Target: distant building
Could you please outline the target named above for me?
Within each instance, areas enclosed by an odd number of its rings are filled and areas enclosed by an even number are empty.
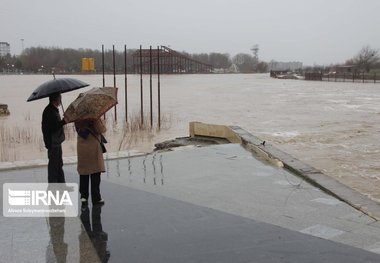
[[[272,60],[268,65],[270,71],[295,71],[301,69],[302,69],[303,65],[302,62],[280,62],[274,61]]]
[[[7,42],[0,42],[0,57],[1,57],[5,56],[9,54],[10,56],[10,44]]]
[[[359,69],[357,65],[339,65],[332,67],[329,72],[329,74],[333,74],[348,73],[355,73],[359,71]]]

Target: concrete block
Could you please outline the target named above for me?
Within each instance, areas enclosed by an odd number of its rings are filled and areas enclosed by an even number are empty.
[[[193,137],[198,135],[199,136],[206,136],[211,137],[224,138],[231,142],[232,143],[240,143],[242,142],[239,136],[238,136],[227,126],[221,125],[207,124],[199,122],[190,122],[189,124],[189,128],[190,136]]]

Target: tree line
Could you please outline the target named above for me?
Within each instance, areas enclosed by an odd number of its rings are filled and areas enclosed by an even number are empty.
[[[58,74],[69,74],[80,73],[82,69],[82,58],[94,58],[95,68],[100,73],[103,69],[102,60],[102,52],[98,50],[86,49],[80,49],[45,47],[31,47],[26,49],[18,56],[7,55],[0,58],[0,72],[48,73],[52,71]],[[214,52],[210,53],[191,54],[184,51],[180,53],[188,57],[201,62],[212,65],[216,69],[229,69],[234,63],[240,72],[267,72],[268,68],[267,63],[260,61],[255,57],[250,54],[240,53],[232,57],[227,53],[218,53]],[[115,51],[115,69],[117,73],[124,73],[124,51]],[[105,72],[113,72],[113,50],[105,50],[104,55],[104,68]],[[132,56],[136,49],[129,49],[127,52],[127,68],[128,72],[132,72],[133,68],[133,61]]]
[[[353,58],[347,60],[344,65],[355,65],[358,71],[369,73],[371,69],[377,68],[380,68],[380,58],[378,50],[372,49],[369,45],[365,45]]]
[[[374,72],[378,72],[380,69],[380,58],[379,51],[375,49],[370,47],[369,45],[365,45],[351,58],[347,59],[344,63],[340,64],[332,64],[328,66],[322,66],[304,67],[303,70],[305,72],[316,72],[329,73],[333,73],[338,69],[336,68],[341,68],[344,73],[344,68],[346,67],[348,72],[354,74],[358,74]]]
[[[98,50],[45,47],[31,47],[26,49],[18,56],[8,54],[8,55],[0,57],[0,72],[49,73],[53,71],[58,74],[71,74],[80,73],[82,69],[82,58],[94,58],[95,68],[98,72],[102,72],[102,52]],[[214,52],[210,53],[192,54],[183,51],[182,54],[188,57],[201,62],[212,65],[216,69],[228,69],[232,67],[237,68],[238,71],[244,73],[262,73],[268,71],[268,63],[259,60],[257,56],[245,53],[240,53],[232,57],[227,53],[218,53]],[[328,70],[339,65],[354,66],[354,70],[358,72],[368,72],[373,69],[380,69],[380,59],[379,52],[367,45],[363,47],[358,53],[344,63],[328,66],[303,68],[307,71],[315,71],[319,69]],[[105,50],[104,55],[104,70],[108,73],[113,72],[113,50]],[[117,73],[124,73],[124,51],[120,52],[115,50],[115,69]],[[132,56],[136,49],[129,49],[127,52],[127,68],[128,72],[133,72],[133,61]]]

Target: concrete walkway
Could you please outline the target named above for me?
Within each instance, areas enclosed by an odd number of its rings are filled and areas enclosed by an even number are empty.
[[[202,262],[380,262],[380,226],[379,222],[335,197],[327,194],[299,177],[285,170],[258,159],[238,143],[203,147],[182,147],[170,152],[157,152],[153,154],[107,161],[107,171],[102,177],[101,190],[106,203],[103,207],[82,207],[79,218],[66,218],[60,221],[42,218],[0,218],[0,262],[7,262]],[[27,169],[7,170],[0,172],[0,182],[46,182],[46,166]],[[75,165],[65,165],[67,182],[79,182]]]

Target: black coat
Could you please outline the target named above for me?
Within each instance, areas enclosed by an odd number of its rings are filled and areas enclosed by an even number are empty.
[[[56,108],[53,104],[49,103],[51,104],[47,105],[43,112],[42,117],[42,129],[45,146],[48,149],[52,147],[56,147],[61,145],[65,138],[63,127],[65,123],[65,121],[61,119],[58,108]]]

